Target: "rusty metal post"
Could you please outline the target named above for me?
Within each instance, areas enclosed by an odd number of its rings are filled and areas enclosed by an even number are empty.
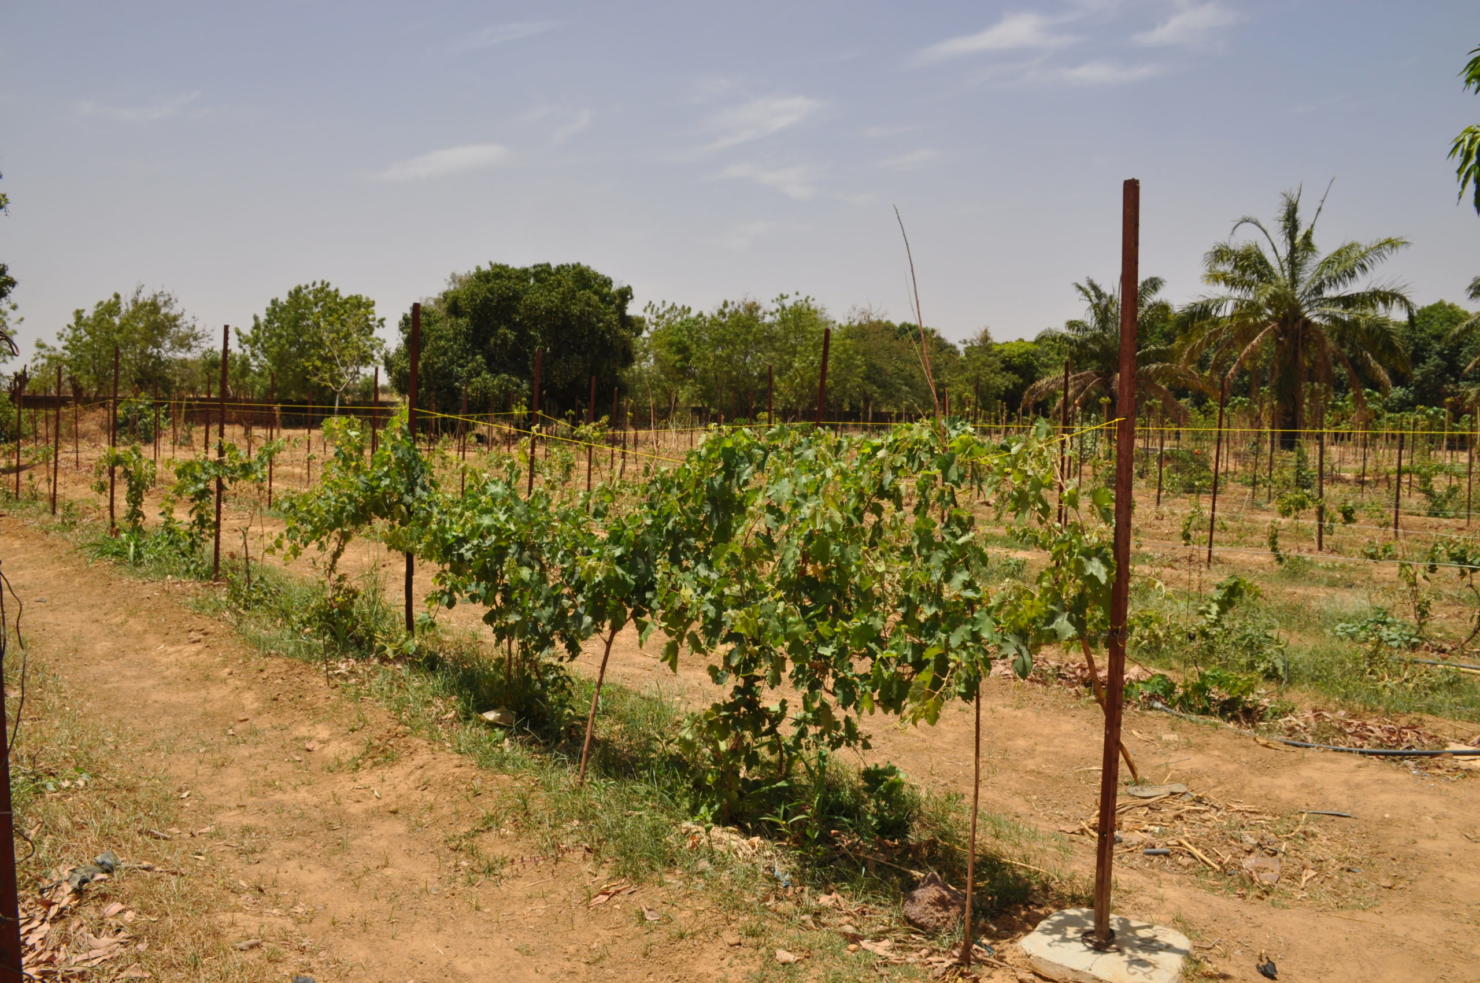
[[[616,480],[616,447],[615,442],[612,438],[616,431],[618,409],[619,387],[614,385],[609,420],[609,429],[608,440],[610,449],[609,462],[610,480]],[[692,440],[692,430],[690,434]]]
[[[76,396],[76,391],[74,388],[73,411],[74,435],[74,469],[80,470],[80,398]]]
[[[1069,389],[1070,361],[1065,359],[1062,377],[1060,417],[1060,428],[1059,449],[1057,520],[1062,525],[1065,520],[1066,505],[1064,499],[1067,487],[1067,451],[1069,439]]]
[[[528,419],[529,439],[529,453],[526,494],[527,498],[532,495],[535,475],[537,443],[536,439],[542,396],[543,348],[536,348],[534,355],[534,368],[531,406]]]
[[[282,427],[281,420],[281,407],[278,401],[278,395],[275,372],[271,376],[271,389],[272,413],[269,419],[269,441],[281,436]],[[274,487],[274,468],[276,455],[269,457],[267,475],[267,508],[271,509],[273,501]]]
[[[113,353],[112,395],[110,402],[109,437],[110,462],[109,467],[109,535],[116,535],[116,469],[112,461],[112,452],[116,447],[117,425],[119,396],[120,360],[118,345],[114,345]]]
[[[1466,485],[1466,513],[1465,522],[1466,528],[1470,525],[1472,514],[1472,502],[1474,467],[1474,443],[1476,435],[1476,431],[1472,431],[1466,435],[1467,458]]]
[[[21,405],[26,379],[24,369],[15,375],[14,394],[14,406],[16,430],[15,439],[14,478],[14,499],[19,502],[21,491],[22,448],[23,440],[24,414]]]
[[[830,347],[830,326],[824,326],[823,340],[819,376],[818,392],[815,425],[821,426],[824,418],[826,395],[826,387]]]
[[[1210,567],[1213,559],[1218,493],[1219,489],[1224,430],[1226,401],[1228,392],[1228,381],[1225,377],[1220,388],[1220,397],[1215,438],[1215,452],[1212,477],[1209,522],[1207,542],[1206,565]]]
[[[587,443],[587,460],[586,491],[589,496],[593,486],[595,402],[596,396],[596,376],[591,374],[589,382],[589,391],[587,421],[588,426]]]
[[[1400,533],[1400,501],[1402,485],[1402,461],[1405,435],[1403,431],[1399,431],[1397,444],[1396,471],[1394,483],[1393,516],[1393,533],[1396,538]]]
[[[62,416],[62,366],[58,364],[56,374],[56,386],[57,400],[54,416],[53,449],[52,462],[50,511],[53,516],[57,514],[58,473]]]
[[[224,463],[225,455],[225,436],[226,394],[228,382],[229,340],[229,326],[223,326],[223,337],[217,412],[217,458],[218,466]],[[212,580],[218,579],[220,571],[220,553],[221,521],[224,493],[224,479],[218,471],[215,484],[215,513]]]
[[[630,400],[624,420],[624,424],[628,424],[622,429],[620,437],[621,455],[618,476],[619,481],[624,479],[627,460],[627,447],[630,423],[631,419]]]
[[[411,332],[409,342],[409,369],[407,419],[408,434],[413,450],[416,446],[416,414],[419,390],[419,365],[421,350],[421,303],[412,304],[411,319]],[[414,605],[414,586],[415,556],[408,550],[405,554],[404,579],[404,626],[408,635],[413,634],[415,628]]]
[[[775,426],[774,411],[774,366],[768,364],[767,368],[768,376],[767,401],[767,427]]]
[[[458,436],[460,467],[460,495],[465,494],[466,486],[466,469],[467,431],[466,423],[467,415],[467,400],[466,393],[464,389],[460,394],[460,404],[458,424]]]
[[[1158,429],[1156,507],[1160,508],[1163,491],[1163,479],[1165,451],[1166,415],[1164,408],[1159,414],[1160,425]]]
[[[1137,305],[1131,300],[1138,294],[1139,182],[1130,178],[1123,185],[1123,211],[1121,296],[1129,301],[1121,304],[1119,370],[1115,513],[1113,544],[1115,571],[1112,589],[1105,696],[1105,721],[1097,841],[1093,943],[1108,946],[1114,937],[1110,928],[1111,879],[1114,853],[1127,619],[1129,598],[1136,388]]]
[[[1324,532],[1326,513],[1324,494],[1326,451],[1325,408],[1323,401],[1320,410],[1320,419],[1318,435],[1317,514],[1317,547],[1318,553],[1324,551]]]
[[[153,435],[153,461],[157,466],[159,459],[160,429],[160,405],[158,389],[156,386],[153,395],[153,416],[154,420]]]
[[[370,451],[372,455],[376,452],[378,444],[378,431],[380,383],[378,364],[374,369],[372,399],[372,410],[370,418]]]

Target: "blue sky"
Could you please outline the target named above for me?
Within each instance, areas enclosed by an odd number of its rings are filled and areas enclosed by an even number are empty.
[[[909,315],[907,271],[891,205],[901,207],[913,242],[925,319],[958,340],[989,326],[997,339],[1029,336],[1080,313],[1070,283],[1086,276],[1115,280],[1121,179],[1142,179],[1142,273],[1165,276],[1173,300],[1197,296],[1202,253],[1243,214],[1272,217],[1280,191],[1303,183],[1312,200],[1334,179],[1319,242],[1401,235],[1413,243],[1385,272],[1408,285],[1416,301],[1458,299],[1480,268],[1480,216],[1459,203],[1446,148],[1456,131],[1480,118],[1480,98],[1462,93],[1456,73],[1480,38],[1480,5],[1471,0],[1068,0],[1046,3],[901,3],[876,0],[722,3],[94,3],[11,1],[0,16],[0,171],[13,206],[0,221],[0,255],[18,279],[22,345],[53,336],[76,308],[139,284],[172,290],[205,328],[243,324],[295,284],[320,279],[372,297],[388,320],[441,288],[449,274],[489,262],[582,261],[633,287],[638,298],[710,306],[727,297],[812,294],[839,318],[862,306],[900,319]]]

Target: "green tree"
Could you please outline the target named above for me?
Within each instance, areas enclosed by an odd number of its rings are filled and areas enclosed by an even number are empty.
[[[815,408],[823,332],[834,325],[826,311],[811,298],[780,295],[767,305],[751,299],[723,302],[710,313],[672,304],[650,304],[645,311],[648,331],[642,346],[643,360],[631,376],[648,390],[646,397],[665,404],[671,400],[724,412],[729,419],[764,412],[770,377],[774,375],[774,406],[776,413],[799,412],[809,417]],[[829,405],[842,408],[856,392],[859,373],[858,352],[835,331],[829,365]]]
[[[960,357],[947,381],[952,407],[968,405],[980,408],[994,408],[1002,402],[1014,378],[1006,363],[1001,346],[992,340],[989,328],[984,328],[961,347]]]
[[[360,294],[345,295],[325,281],[292,287],[284,299],[272,299],[263,315],[254,317],[252,326],[242,337],[243,350],[259,376],[263,375],[281,398],[316,401],[332,394],[336,411],[344,394],[381,355],[384,345],[375,333],[385,323],[375,315],[374,301]]]
[[[59,347],[69,375],[86,391],[99,393],[111,390],[114,347],[118,348],[120,365],[120,388],[132,392],[173,392],[176,385],[175,361],[199,348],[204,338],[194,319],[184,312],[173,295],[161,289],[147,294],[141,285],[127,299],[117,293],[95,304],[91,310],[75,309],[72,321],[59,332]],[[38,351],[46,358],[52,347],[38,342]]]
[[[492,264],[452,277],[446,290],[423,305],[420,383],[422,404],[455,411],[465,395],[470,412],[502,409],[505,401],[529,399],[536,349],[543,349],[543,393],[548,405],[564,410],[586,406],[590,377],[598,377],[598,408],[634,357],[634,343],[641,330],[641,320],[628,313],[632,288],[615,285],[612,279],[583,264],[539,264],[524,268]],[[406,345],[411,327],[409,313],[399,320],[400,343],[384,360],[393,386],[405,393],[410,373]]]
[[[1415,405],[1441,406],[1455,394],[1464,373],[1471,370],[1480,356],[1480,339],[1465,336],[1464,325],[1477,321],[1465,310],[1452,302],[1440,301],[1421,307],[1399,327],[1411,368],[1405,386]]]
[[[1027,391],[1036,381],[1062,367],[1064,358],[1062,333],[1055,331],[1041,333],[1037,339],[1017,339],[999,343],[996,350],[1004,371],[1004,383],[1001,400],[1013,409],[1022,408]]]
[[[1474,208],[1480,214],[1480,124],[1468,126],[1454,138],[1448,157],[1457,161],[1456,174],[1459,184],[1459,199],[1464,200],[1467,190],[1472,192]],[[1470,59],[1460,74],[1465,89],[1480,94],[1480,46],[1470,50]]]
[[[848,409],[896,412],[912,416],[932,414],[934,404],[920,355],[920,330],[916,324],[892,321],[864,312],[840,328],[834,340],[857,350],[860,363],[860,378],[847,403]],[[938,385],[942,385],[956,372],[961,354],[954,344],[940,335],[937,330],[927,327],[924,336],[929,349],[932,369]],[[960,406],[959,397],[953,405]]]
[[[1092,394],[1114,399],[1118,387],[1121,307],[1119,297],[1089,277],[1073,286],[1086,305],[1085,317],[1068,321],[1060,335],[1070,366],[1068,396],[1071,406],[1080,407]],[[1173,390],[1174,386],[1206,389],[1206,384],[1195,371],[1178,362],[1168,344],[1139,344],[1135,385],[1142,396],[1157,400],[1174,416],[1185,416],[1185,410]],[[1139,336],[1152,339],[1166,337],[1176,313],[1170,304],[1159,297],[1165,281],[1159,277],[1148,277],[1140,282],[1137,300]],[[1027,388],[1023,400],[1026,407],[1062,393],[1063,375],[1050,371]]]
[[[14,327],[21,321],[15,314],[16,304],[8,298],[18,283],[9,272],[7,263],[0,263],[0,364],[19,353],[13,338]],[[8,211],[9,199],[5,193],[0,192],[0,215]]]
[[[1338,369],[1343,372],[1359,402],[1365,378],[1384,390],[1391,386],[1390,369],[1406,370],[1407,360],[1395,322],[1386,315],[1395,308],[1412,314],[1413,306],[1400,286],[1367,281],[1374,269],[1408,243],[1392,236],[1365,243],[1351,241],[1322,256],[1314,238],[1324,199],[1307,225],[1300,215],[1301,191],[1283,193],[1275,230],[1253,217],[1239,218],[1230,235],[1247,226],[1259,235],[1254,241],[1217,243],[1206,253],[1204,281],[1221,292],[1191,304],[1187,312],[1191,325],[1187,350],[1190,357],[1214,348],[1233,353],[1228,375],[1262,357],[1272,359],[1276,426],[1284,428],[1283,445],[1293,446],[1299,429],[1305,426],[1305,389],[1313,381],[1331,384]]]

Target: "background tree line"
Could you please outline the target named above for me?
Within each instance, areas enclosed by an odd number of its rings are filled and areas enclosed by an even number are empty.
[[[452,275],[442,291],[423,302],[422,404],[446,412],[487,413],[529,409],[536,351],[543,350],[543,410],[584,416],[594,376],[598,417],[609,411],[614,391],[645,415],[697,410],[729,420],[757,419],[771,402],[778,416],[810,418],[815,406],[824,331],[831,334],[826,414],[838,419],[882,419],[928,415],[936,405],[924,367],[928,357],[936,390],[953,414],[1060,412],[1067,366],[1070,409],[1092,417],[1114,391],[1120,298],[1092,277],[1071,285],[1085,314],[1028,339],[998,342],[985,327],[959,345],[933,329],[857,309],[839,321],[809,296],[727,300],[706,311],[662,302],[631,312],[632,289],[581,263],[516,267],[495,263]],[[1138,382],[1146,405],[1175,418],[1222,395],[1242,396],[1267,409],[1267,420],[1287,429],[1308,425],[1307,391],[1393,410],[1442,405],[1462,414],[1477,400],[1473,373],[1480,354],[1480,317],[1446,300],[1415,308],[1400,285],[1380,279],[1382,265],[1407,244],[1394,236],[1319,249],[1315,233],[1325,200],[1311,210],[1297,191],[1283,194],[1273,222],[1244,217],[1205,255],[1205,295],[1179,308],[1163,299],[1164,281],[1148,276],[1137,295],[1142,341]],[[383,367],[385,384],[399,394],[407,387],[410,314],[398,318],[395,344],[387,348],[377,333],[384,323],[372,299],[318,281],[292,287],[233,336],[229,389],[236,396],[326,406],[370,396],[372,369]],[[138,288],[78,309],[54,342],[38,344],[30,377],[47,386],[59,363],[76,393],[109,392],[114,345],[120,353],[120,386],[127,393],[202,394],[218,387],[219,337],[202,329],[169,291]]]

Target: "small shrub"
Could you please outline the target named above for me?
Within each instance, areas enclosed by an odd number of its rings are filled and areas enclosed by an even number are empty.
[[[118,408],[117,431],[119,439],[140,444],[148,444],[154,441],[156,430],[156,409],[152,401],[141,399],[127,399],[120,402]]]

